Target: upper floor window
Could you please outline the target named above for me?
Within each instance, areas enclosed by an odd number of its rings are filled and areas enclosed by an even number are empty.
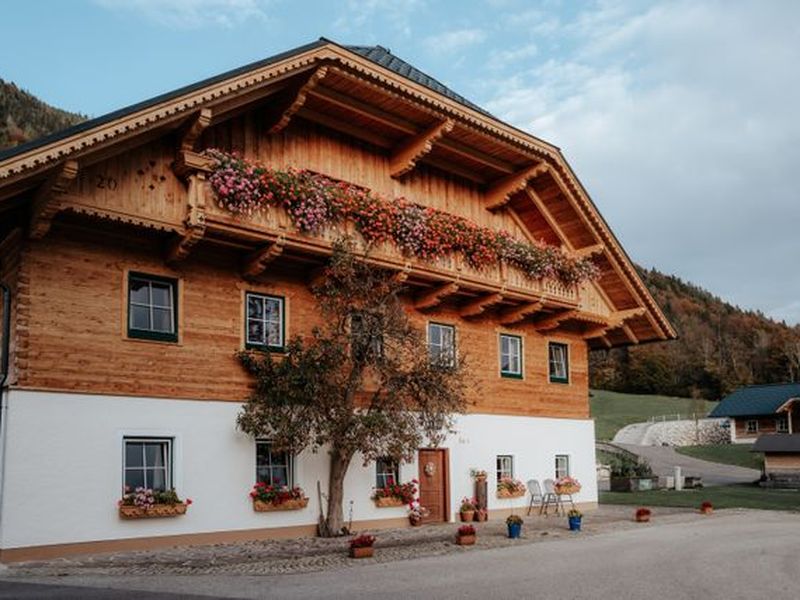
[[[351,347],[354,358],[361,360],[379,358],[383,356],[383,340],[380,316],[357,312],[351,315],[350,322]]]
[[[284,298],[249,292],[246,295],[246,347],[252,347],[282,351],[284,346]]]
[[[779,433],[789,433],[789,424],[787,415],[783,415],[776,418],[776,431]]]
[[[555,455],[555,475],[556,479],[570,476],[570,457],[567,455]]]
[[[278,451],[274,449],[273,445],[270,441],[258,440],[256,443],[256,482],[278,487],[293,487],[293,456],[288,451]]]
[[[158,276],[130,272],[128,282],[128,337],[177,342],[177,280]]]
[[[428,323],[428,344],[429,356],[432,364],[447,367],[451,367],[455,366],[455,327],[436,323]]]
[[[758,427],[758,420],[754,419],[751,419],[746,421],[746,433],[757,433],[759,428]]]
[[[124,486],[133,490],[137,488],[146,488],[158,491],[165,491],[172,488],[172,439],[144,438],[124,438]]]
[[[384,488],[390,485],[399,484],[399,466],[397,462],[391,458],[385,457],[376,460],[376,488]]]
[[[514,476],[513,463],[513,456],[509,455],[498,455],[496,458],[496,473],[498,482],[507,478],[512,480]]]
[[[520,336],[505,334],[500,334],[500,370],[502,376],[520,378],[522,377],[522,339]]]
[[[549,378],[550,382],[563,383],[569,383],[568,348],[566,344],[561,343],[549,342]]]

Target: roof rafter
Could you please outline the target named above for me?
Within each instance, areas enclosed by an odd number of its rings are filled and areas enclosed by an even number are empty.
[[[484,203],[485,208],[492,211],[501,208],[507,204],[513,194],[522,190],[526,187],[529,180],[547,172],[550,168],[546,162],[542,161],[540,163],[526,167],[517,172],[507,176],[492,184],[486,192]]]
[[[417,309],[428,309],[437,306],[446,298],[454,294],[458,291],[459,287],[458,281],[451,281],[438,286],[431,290],[423,293],[415,299],[414,306]]]
[[[525,191],[545,221],[551,229],[561,241],[562,243],[570,252],[575,249],[569,239],[563,231],[556,220],[548,209],[539,195],[531,188],[526,186]]]
[[[503,293],[490,293],[479,297],[469,302],[462,306],[459,312],[461,317],[475,317],[484,313],[486,309],[502,301],[503,297]]]
[[[435,143],[452,130],[454,126],[453,119],[445,119],[434,124],[424,131],[408,139],[394,150],[390,159],[390,175],[394,178],[399,178],[413,170],[417,162],[431,151]]]
[[[499,314],[498,318],[501,324],[505,325],[509,325],[520,322],[542,310],[544,303],[541,299],[540,301],[526,303],[518,306],[507,309]]]
[[[569,310],[560,311],[535,323],[534,328],[538,331],[546,331],[558,328],[561,324],[563,322],[574,316],[578,311],[574,309],[567,309]]]
[[[245,278],[253,279],[259,276],[267,269],[268,265],[277,259],[283,253],[284,243],[284,237],[282,235],[273,243],[248,255],[243,263],[242,274]]]
[[[321,66],[312,72],[310,76],[291,94],[291,98],[286,105],[278,109],[277,114],[273,116],[274,122],[268,127],[268,133],[273,134],[278,133],[288,126],[292,118],[306,102],[309,94],[315,89],[328,73],[328,66]]]

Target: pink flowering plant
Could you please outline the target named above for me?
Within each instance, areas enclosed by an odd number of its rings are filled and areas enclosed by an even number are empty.
[[[174,505],[184,503],[188,506],[193,502],[189,499],[182,501],[177,494],[174,489],[166,490],[154,490],[149,488],[139,487],[132,489],[127,485],[122,496],[118,503],[119,506],[134,506],[146,510],[156,505]]]
[[[511,495],[524,494],[527,490],[525,483],[520,480],[509,477],[501,477],[497,484],[497,491],[506,493]]]
[[[502,262],[512,265],[531,279],[554,279],[565,285],[572,286],[598,277],[599,270],[591,258],[572,258],[561,249],[540,242],[534,243],[517,239],[507,232],[481,226],[465,218],[399,198],[389,201],[363,188],[305,170],[288,169],[281,170],[264,167],[231,153],[211,148],[205,152],[212,162],[212,171],[209,180],[220,207],[236,215],[249,216],[269,206],[280,207],[285,210],[296,228],[301,232],[314,233],[346,221],[352,222],[358,232],[369,245],[391,240],[404,255],[430,261],[452,254],[460,255],[471,267],[479,269],[497,265]]]
[[[400,499],[405,505],[410,505],[416,500],[418,480],[414,479],[401,485],[390,481],[385,487],[375,488],[373,494],[372,498],[375,499],[390,497]]]
[[[257,482],[249,494],[251,498],[269,504],[279,505],[291,500],[301,500],[305,498],[305,492],[298,486],[291,487],[285,486],[276,486],[268,484],[264,482]]]

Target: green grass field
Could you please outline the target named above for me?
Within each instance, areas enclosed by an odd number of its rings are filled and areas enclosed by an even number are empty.
[[[763,489],[757,486],[745,484],[743,485],[715,486],[697,490],[686,490],[682,491],[666,490],[627,493],[621,492],[600,492],[600,504],[631,505],[649,507],[699,507],[703,501],[709,501],[717,508],[750,508],[770,510],[800,510],[800,490],[785,490]]]
[[[676,447],[675,449],[678,453],[713,462],[739,466],[761,470],[763,461],[761,454],[751,452],[752,444],[732,444],[720,446],[698,446]]]
[[[596,436],[598,440],[611,440],[616,432],[624,426],[633,423],[647,421],[650,417],[672,414],[690,415],[695,412],[707,414],[717,403],[709,401],[665,396],[625,394],[601,390],[592,390],[590,400],[591,415],[595,420]]]

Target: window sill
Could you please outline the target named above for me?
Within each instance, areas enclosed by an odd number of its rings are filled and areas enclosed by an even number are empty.
[[[551,378],[550,377],[549,382],[549,383],[565,385],[566,385],[570,384],[569,379]]]
[[[259,344],[247,343],[245,345],[245,349],[250,350],[258,350],[263,352],[278,353],[282,354],[286,352],[285,346],[268,346]]]
[[[513,379],[517,379],[522,380],[523,378],[523,374],[505,373],[501,372],[501,377],[504,378]]]
[[[176,344],[178,341],[178,335],[176,334],[161,333],[129,329],[127,333],[127,338],[135,340],[151,341]]]

